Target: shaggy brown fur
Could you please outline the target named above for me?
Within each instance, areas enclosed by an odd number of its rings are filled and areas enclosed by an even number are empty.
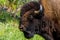
[[[40,8],[40,4],[38,2],[32,1],[31,2],[24,4],[21,9],[21,16],[26,12],[32,9],[37,10],[41,9]]]
[[[38,9],[39,10],[39,8],[38,8],[39,6],[36,6],[36,4],[34,6],[32,8],[30,8],[31,5],[30,6],[27,6],[27,8],[26,7],[24,8],[24,6],[22,7],[21,12],[22,15],[21,15],[21,22],[19,28],[22,29],[23,32],[26,38],[30,38],[34,36],[34,34],[39,34],[39,35],[42,35],[46,40],[60,40],[60,16],[59,15],[60,15],[60,1],[59,0],[39,0],[40,4],[42,4],[44,8],[44,11],[41,13],[44,14],[44,16],[42,15],[39,16],[40,15],[36,16],[37,14],[34,13],[34,11]],[[36,6],[37,9],[34,8],[34,6]],[[35,17],[39,17],[39,18],[35,18]],[[42,17],[40,17],[40,16],[42,16]],[[28,5],[29,5],[29,2]],[[25,8],[26,8],[26,9]],[[28,9],[28,10],[27,10]],[[40,13],[39,13],[40,14]],[[34,16],[35,15],[35,16]],[[41,18],[41,19],[40,19]]]
[[[55,32],[53,29],[53,34],[55,38],[53,39],[56,40],[60,40],[60,0],[39,0],[39,2],[43,5],[44,9],[44,15],[47,19],[47,20],[51,21],[52,25],[52,27],[54,27],[55,28]],[[48,24],[48,23],[47,22],[47,24]]]
[[[20,14],[21,12],[20,17],[21,15],[20,19],[21,18],[20,24],[22,24],[23,21],[25,26],[25,23],[26,25],[25,20],[27,22],[29,20],[32,20],[33,17],[32,16],[33,14],[34,18],[41,18],[43,16],[43,12],[42,14],[43,10],[42,12],[43,8],[40,12],[40,3],[39,5],[39,3],[35,1],[30,1],[32,2],[27,3],[22,6],[21,10]],[[38,11],[39,11],[39,12],[35,12]],[[29,19],[29,18],[30,18],[31,19]],[[20,28],[21,28],[21,27],[20,26]]]

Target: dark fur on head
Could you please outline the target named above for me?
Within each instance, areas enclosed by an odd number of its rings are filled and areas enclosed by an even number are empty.
[[[36,2],[36,1],[32,1],[23,5],[21,9],[21,12],[20,12],[21,13],[20,16],[24,15],[26,12],[29,11],[29,10],[34,9],[34,13],[35,11],[41,11],[39,13],[35,13],[38,14],[38,15],[35,16],[38,16],[39,14],[40,16],[44,14],[41,13],[44,11],[43,6],[39,2]],[[40,8],[40,7],[42,7]],[[40,6],[41,5],[41,6]],[[35,15],[35,14],[34,15]],[[41,14],[41,15],[40,14]]]
[[[38,23],[40,21],[36,20],[36,23],[37,25],[35,25],[35,23],[34,23],[35,19],[41,19],[44,14],[43,12],[44,10],[43,10],[43,6],[40,4],[38,2],[32,1],[32,2],[27,3],[26,4],[22,6],[22,8],[21,7],[20,24],[19,24],[19,29],[22,30],[24,32],[25,37],[30,38],[30,37],[33,37],[33,36],[36,32],[35,32],[35,26],[37,26],[39,23]],[[40,8],[41,7],[41,8]],[[38,10],[39,10],[39,11]],[[38,12],[37,11],[38,11]],[[38,22],[37,21],[38,21]],[[33,29],[32,29],[33,28]],[[38,32],[37,33],[38,33]],[[27,36],[28,35],[28,36]]]

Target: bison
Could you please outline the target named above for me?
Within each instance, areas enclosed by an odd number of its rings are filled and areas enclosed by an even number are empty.
[[[60,6],[59,8],[60,4],[60,1],[58,0],[39,0],[39,2],[37,2],[33,1],[26,4],[22,6],[21,11],[21,13],[20,18],[21,16],[20,21],[19,28],[22,32],[23,31],[24,34],[26,38],[30,38],[34,36],[34,34],[38,34],[45,38],[47,40],[60,40],[60,15],[59,17],[60,13]],[[26,9],[26,7],[27,7],[27,8]]]

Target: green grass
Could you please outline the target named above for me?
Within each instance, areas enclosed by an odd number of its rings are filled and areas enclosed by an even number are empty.
[[[33,38],[29,39],[26,39],[24,36],[23,32],[20,31],[18,27],[19,25],[19,20],[15,18],[13,18],[7,13],[9,12],[4,11],[0,11],[0,40],[45,40],[40,36],[35,34]]]
[[[4,23],[0,22],[0,40],[28,40],[28,39],[25,38],[23,32],[21,32],[18,28],[18,24],[17,20],[12,20]],[[30,40],[44,40],[41,36],[37,35],[36,34],[33,38],[29,39]]]

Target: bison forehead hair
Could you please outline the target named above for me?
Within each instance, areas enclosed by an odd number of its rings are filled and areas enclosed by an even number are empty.
[[[37,10],[41,9],[40,8],[40,4],[38,2],[32,1],[31,2],[24,4],[21,9],[21,13],[20,11],[21,15],[22,15],[26,12],[32,9]]]

